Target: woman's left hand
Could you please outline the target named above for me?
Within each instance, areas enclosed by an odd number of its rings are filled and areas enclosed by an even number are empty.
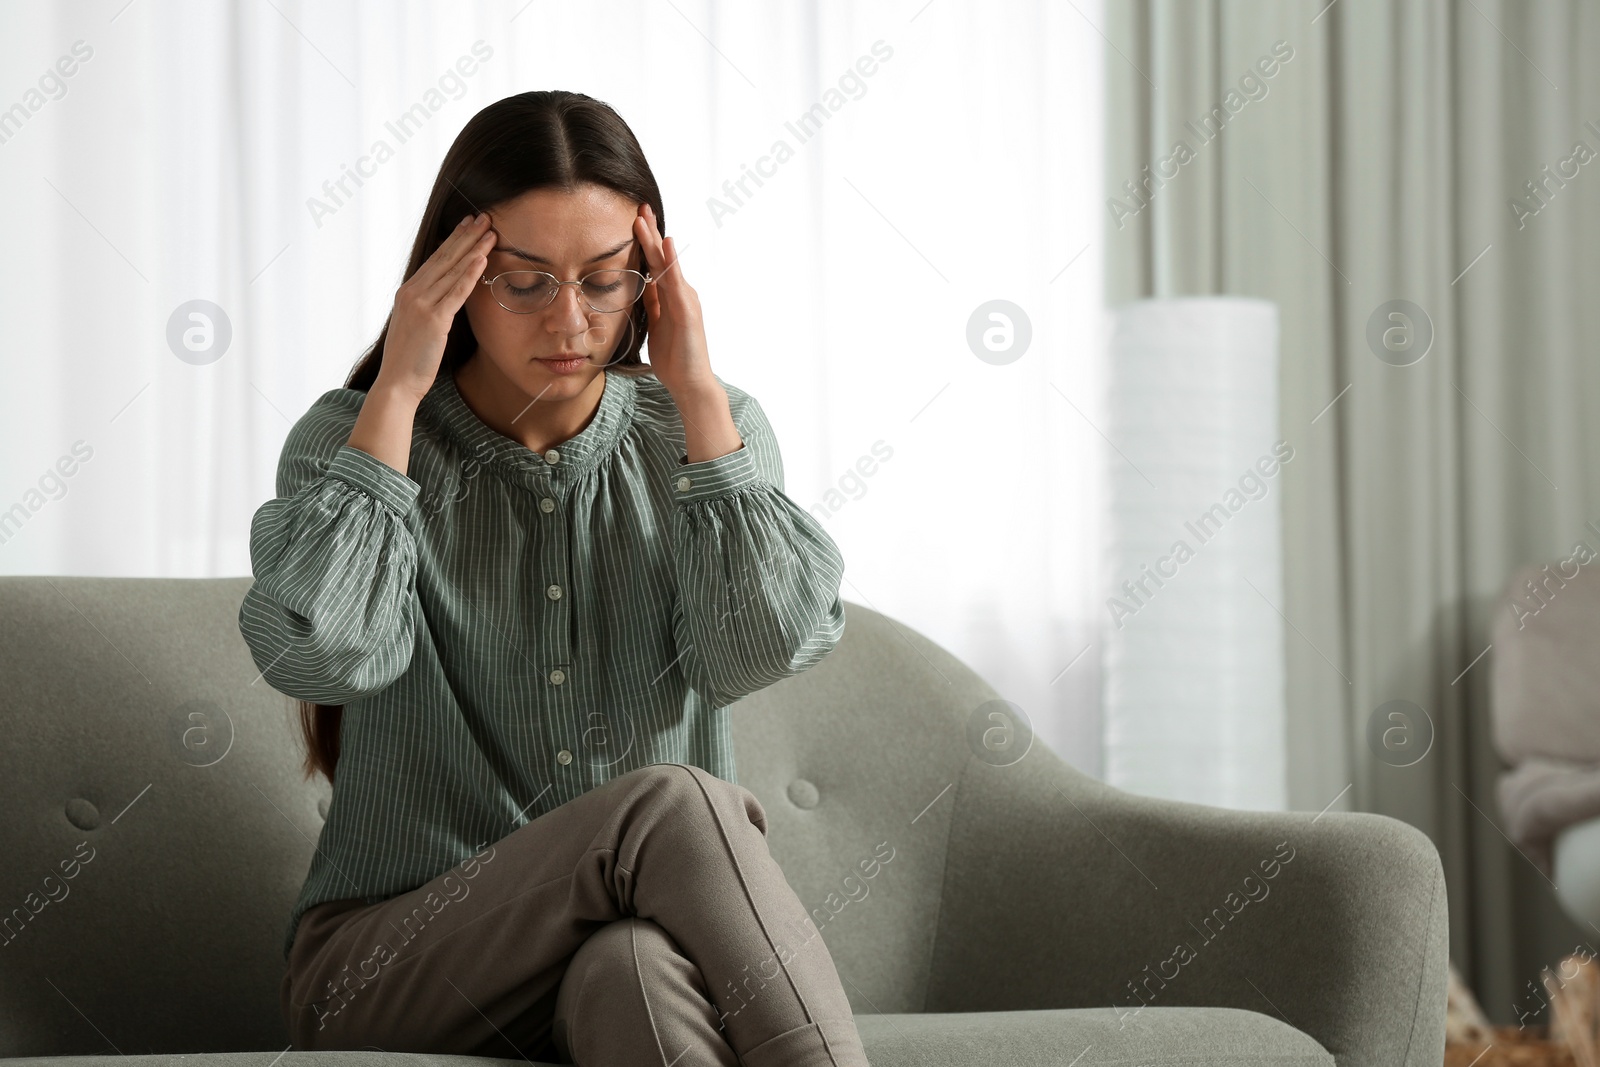
[[[647,338],[650,367],[672,396],[681,402],[699,395],[721,390],[711,370],[698,295],[685,279],[673,237],[661,237],[651,206],[641,203],[633,228],[653,280],[643,294],[648,320]]]

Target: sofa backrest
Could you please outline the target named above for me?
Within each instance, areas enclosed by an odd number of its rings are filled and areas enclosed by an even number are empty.
[[[1491,714],[1493,743],[1502,756],[1514,764],[1533,758],[1600,763],[1600,622],[1600,559],[1584,564],[1576,556],[1542,566],[1522,566],[1510,577],[1504,593],[1492,606]]]
[[[283,1049],[287,1042],[277,1008],[283,925],[307,868],[328,787],[302,779],[288,700],[261,680],[238,631],[237,611],[250,579],[0,578],[0,688],[8,735],[0,770],[9,817],[0,828],[0,987],[5,989],[0,1056]]]
[[[280,1050],[288,1043],[278,1013],[282,929],[308,867],[330,792],[323,779],[305,780],[293,704],[261,680],[237,629],[237,613],[250,578],[191,579],[0,577],[0,693],[9,735],[0,763],[8,817],[0,826],[0,1056]],[[816,667],[747,698],[732,709],[739,781],[757,795],[769,815],[769,846],[822,934],[858,1013],[921,1010],[933,953],[954,784],[961,767],[1002,728],[982,707],[996,694],[959,661],[920,635],[863,606],[847,602],[846,632],[840,646]]]

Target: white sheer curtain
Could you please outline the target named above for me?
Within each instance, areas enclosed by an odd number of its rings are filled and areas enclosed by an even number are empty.
[[[1001,6],[938,0],[877,5],[662,2],[583,4],[317,4],[280,0],[216,3],[111,0],[1,11],[0,190],[9,213],[0,300],[5,319],[0,573],[169,576],[246,575],[249,517],[272,492],[276,456],[291,422],[343,376],[383,323],[441,155],[473,112],[502,96],[537,88],[574,88],[611,103],[634,128],[655,168],[689,279],[701,294],[715,369],[762,400],[784,447],[788,494],[823,520],[848,560],[844,595],[921,630],[965,659],[1031,717],[1041,740],[1090,773],[1099,772],[1100,517],[1103,507],[1101,252],[1102,83],[1099,3]],[[1022,319],[973,316],[989,301],[1008,300],[1027,316],[1029,347],[978,358],[968,333],[1022,334]],[[198,299],[213,329],[231,329],[227,350],[211,361],[167,340],[208,321],[186,317]],[[56,467],[76,446],[91,458]]]

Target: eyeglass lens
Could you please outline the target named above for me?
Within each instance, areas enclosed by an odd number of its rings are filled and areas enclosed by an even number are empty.
[[[491,290],[499,303],[513,312],[529,313],[543,309],[552,302],[559,287],[558,280],[548,273],[536,271],[509,271],[492,280]],[[603,312],[621,311],[632,305],[642,293],[644,281],[641,275],[631,270],[606,270],[593,273],[584,279],[581,286],[584,300],[595,310]]]

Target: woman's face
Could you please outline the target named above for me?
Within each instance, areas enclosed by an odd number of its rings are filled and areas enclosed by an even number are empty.
[[[538,313],[516,314],[499,305],[489,286],[479,283],[464,305],[480,350],[474,358],[486,358],[507,379],[519,386],[529,396],[553,402],[578,396],[593,382],[629,335],[629,311],[600,313],[587,306],[577,285],[561,286],[553,302]],[[540,270],[555,276],[558,281],[577,281],[595,270],[627,268],[645,272],[632,230],[639,204],[598,184],[584,183],[572,192],[546,188],[531,191],[487,210],[497,239],[483,276],[490,278],[509,270]],[[580,355],[585,360],[575,372],[557,372],[547,361],[563,353]]]

